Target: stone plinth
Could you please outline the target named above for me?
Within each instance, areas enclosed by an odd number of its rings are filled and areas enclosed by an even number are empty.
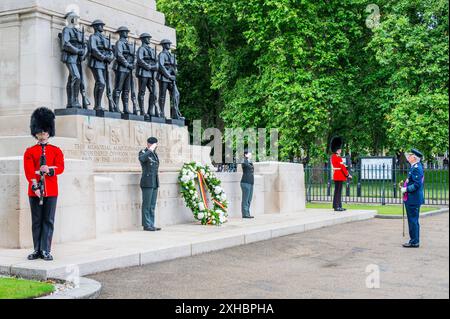
[[[51,142],[63,149],[66,158],[72,159],[92,161],[96,172],[117,172],[140,171],[140,164],[138,160],[138,152],[146,147],[148,137],[153,136],[157,137],[159,141],[158,153],[160,157],[162,171],[178,171],[185,162],[196,161],[210,164],[210,148],[190,145],[188,128],[165,124],[96,117],[80,116],[58,116],[56,120],[56,131],[57,137]],[[34,143],[34,139],[29,136],[29,116],[2,116],[0,120],[1,131],[4,132],[0,138],[0,156],[22,156],[25,149]]]
[[[60,194],[58,199],[57,214],[55,221],[54,243],[59,243],[96,238],[95,199],[95,190],[92,164],[86,161],[66,160],[66,172],[59,180]],[[9,248],[17,248],[32,247],[31,224],[31,215],[27,192],[28,183],[24,174],[22,157],[0,158],[0,176],[2,183],[0,190],[0,247]]]
[[[265,178],[264,187],[264,191],[265,213],[291,213],[305,210],[306,206],[306,200],[304,176],[304,172],[303,165],[290,163],[268,162],[263,162],[259,163],[255,163],[255,174],[261,175]]]

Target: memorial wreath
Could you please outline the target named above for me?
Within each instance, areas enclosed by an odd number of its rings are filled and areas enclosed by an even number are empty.
[[[228,220],[227,208],[228,206],[226,194],[221,186],[221,181],[216,177],[211,167],[198,163],[192,162],[184,164],[180,172],[178,180],[181,186],[181,194],[185,201],[187,207],[191,209],[196,220],[201,221],[202,225],[221,225]],[[212,201],[211,208],[208,206],[207,192],[209,192]]]

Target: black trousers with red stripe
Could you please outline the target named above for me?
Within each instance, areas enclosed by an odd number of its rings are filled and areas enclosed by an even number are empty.
[[[42,206],[39,205],[39,197],[29,197],[30,204],[32,217],[32,229],[34,248],[35,251],[43,251],[50,252],[51,248],[54,226],[55,215],[57,203],[57,197],[48,197],[44,198],[44,201]]]
[[[335,185],[333,201],[333,208],[335,209],[342,208],[342,193],[343,183],[345,182],[339,181],[335,181]]]

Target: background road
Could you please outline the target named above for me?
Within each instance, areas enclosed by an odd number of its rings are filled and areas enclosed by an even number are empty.
[[[378,219],[335,226],[290,236],[202,255],[140,267],[117,270],[90,276],[103,284],[103,291],[100,298],[224,298],[228,299],[241,298],[425,298],[449,298],[449,215],[446,214],[422,219],[422,247],[418,249],[405,249],[400,246],[403,242],[401,220],[382,220]],[[380,273],[380,289],[370,289],[366,288],[367,265],[379,265]]]

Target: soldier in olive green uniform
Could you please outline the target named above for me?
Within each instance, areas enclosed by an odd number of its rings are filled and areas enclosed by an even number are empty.
[[[147,140],[148,145],[146,149],[142,150],[139,154],[139,158],[142,168],[142,175],[140,185],[142,192],[143,201],[142,206],[142,224],[144,228],[144,231],[158,231],[162,229],[155,227],[155,211],[159,186],[159,179],[158,175],[159,163],[159,158],[156,151],[158,140],[152,137]]]
[[[241,208],[242,210],[242,217],[245,219],[253,219],[254,217],[250,215],[250,208],[253,195],[254,181],[254,167],[251,161],[251,153],[249,150],[245,150],[244,155],[244,162],[242,163],[243,175],[241,180],[242,200]]]

